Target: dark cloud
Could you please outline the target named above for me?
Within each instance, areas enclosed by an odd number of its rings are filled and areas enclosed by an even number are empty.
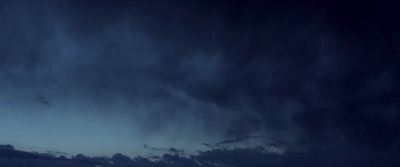
[[[37,95],[36,98],[37,101],[44,105],[49,106],[51,105],[43,96]]]
[[[200,165],[192,159],[210,161],[209,166],[220,164],[246,166],[244,162],[239,162],[240,156],[248,157],[253,164],[247,166],[285,166],[286,158],[302,164],[327,166],[322,161],[336,162],[332,166],[351,162],[349,157],[338,161],[332,154],[346,152],[354,147],[361,150],[351,150],[357,157],[355,163],[367,164],[361,158],[376,159],[381,158],[377,153],[381,151],[391,159],[393,149],[399,148],[400,134],[400,121],[399,108],[400,100],[399,37],[400,21],[396,2],[324,2],[232,1],[171,2],[157,1],[122,1],[112,2],[74,1],[42,2],[1,2],[0,18],[6,24],[0,28],[0,53],[1,84],[14,94],[44,92],[36,100],[49,107],[55,100],[70,105],[75,97],[86,99],[82,103],[94,102],[102,108],[123,104],[137,106],[124,110],[136,116],[130,116],[142,137],[155,135],[194,140],[198,137],[190,137],[193,132],[202,137],[200,143],[210,148],[220,145],[243,144],[251,143],[251,136],[260,136],[261,146],[281,147],[294,152],[283,156],[252,149],[214,150],[189,158],[166,154],[162,158],[164,163],[172,162],[189,166]],[[145,148],[180,153],[184,151],[169,146],[155,148],[144,145]],[[327,147],[331,149],[303,154],[295,152]],[[334,145],[342,146],[341,141],[345,142],[343,150],[332,150]],[[319,162],[313,161],[314,155],[323,155]],[[117,115],[126,116],[126,112],[118,111]],[[151,162],[142,159],[144,164]]]
[[[167,152],[173,154],[184,155],[184,150],[182,149],[178,149],[173,147],[167,148],[158,148],[150,147],[145,144],[144,143],[144,148],[155,151],[162,151]],[[151,157],[155,157],[157,156],[153,156]]]
[[[226,146],[229,146],[233,144],[238,144],[249,141],[249,140],[256,139],[262,139],[267,137],[265,136],[245,136],[245,137],[233,139],[224,140],[216,143],[203,143],[201,144],[209,148],[226,148]],[[278,147],[276,143],[271,143],[267,145],[269,146]]]
[[[179,150],[175,148],[172,147],[167,150],[173,153],[182,153],[185,151],[183,149]]]
[[[205,167],[216,166],[235,166],[239,167],[250,166],[267,166],[278,167],[301,166],[333,166],[360,165],[369,167],[382,166],[396,166],[399,162],[396,156],[388,154],[365,152],[339,146],[341,147],[336,147],[320,149],[313,149],[306,152],[289,152],[283,155],[266,152],[264,148],[244,149],[235,149],[231,150],[223,149],[215,149],[203,152],[199,152],[199,154],[188,157],[168,154],[164,154],[161,159],[153,161],[139,156],[132,159],[125,155],[118,153],[113,155],[112,158],[104,157],[88,157],[80,154],[71,158],[62,158],[48,157],[31,153],[14,150],[7,150],[1,149],[0,152],[2,155],[0,163],[3,166],[12,166],[17,167],[37,165],[46,166],[93,166],[100,165],[105,167],[120,166],[150,166],[148,167],[167,166],[175,167],[182,166]]]
[[[149,147],[145,144],[144,143],[144,148],[154,150],[162,150],[158,148]]]

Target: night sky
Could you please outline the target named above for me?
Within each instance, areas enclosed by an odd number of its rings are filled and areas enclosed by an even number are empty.
[[[0,0],[0,144],[9,144],[21,151],[45,153],[60,152],[68,158],[80,154],[90,157],[106,156],[110,157],[118,153],[131,158],[139,156],[160,163],[177,163],[186,166],[213,166],[320,166],[345,166],[349,165],[380,166],[400,166],[400,124],[400,1],[365,1],[355,2],[325,1],[233,0],[229,1],[205,0],[94,1],[90,0],[76,1],[24,1]]]

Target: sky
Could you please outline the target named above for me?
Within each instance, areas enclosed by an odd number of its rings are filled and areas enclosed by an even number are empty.
[[[395,1],[342,2],[338,1],[285,1],[269,0],[195,1],[163,0],[111,1],[20,1],[2,0],[0,4],[0,126],[0,144],[9,144],[20,150],[31,152],[61,151],[71,156],[82,154],[89,156],[110,156],[120,152],[128,157],[158,155],[197,156],[197,160],[212,155],[228,156],[238,152],[250,155],[260,148],[283,159],[294,153],[314,154],[316,149],[323,152],[327,161],[335,161],[332,155],[353,155],[355,159],[383,155],[386,159],[381,162],[400,163],[392,158],[399,154],[400,142],[400,21],[399,3]]]

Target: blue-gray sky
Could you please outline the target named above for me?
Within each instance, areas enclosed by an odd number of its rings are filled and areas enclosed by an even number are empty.
[[[360,154],[382,152],[386,155],[396,155],[400,146],[400,117],[399,113],[400,73],[399,65],[400,45],[399,4],[393,1],[377,2],[285,1],[159,1],[6,1],[0,1],[0,120],[0,143],[12,145],[21,150],[43,152],[54,150],[65,152],[70,155],[109,156],[118,152],[130,156],[184,152],[185,155],[195,155],[200,151],[238,148],[243,149],[264,148],[280,156],[288,152],[305,152],[316,149],[325,149],[328,155],[351,149]]]

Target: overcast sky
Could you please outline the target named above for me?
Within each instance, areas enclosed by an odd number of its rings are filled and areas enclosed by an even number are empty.
[[[288,152],[305,152],[315,149],[322,149],[335,155],[350,149],[359,154],[380,152],[385,155],[399,155],[400,141],[400,60],[400,22],[399,5],[395,1],[346,3],[330,2],[257,0],[251,1],[165,1],[161,0],[141,1],[19,1],[3,0],[0,4],[0,144],[11,144],[21,150],[44,152],[50,150],[62,151],[70,155],[83,154],[93,156],[109,156],[117,152],[131,156],[155,154],[178,151],[188,155],[194,155],[199,151],[240,148],[246,149],[262,147],[280,156]]]

